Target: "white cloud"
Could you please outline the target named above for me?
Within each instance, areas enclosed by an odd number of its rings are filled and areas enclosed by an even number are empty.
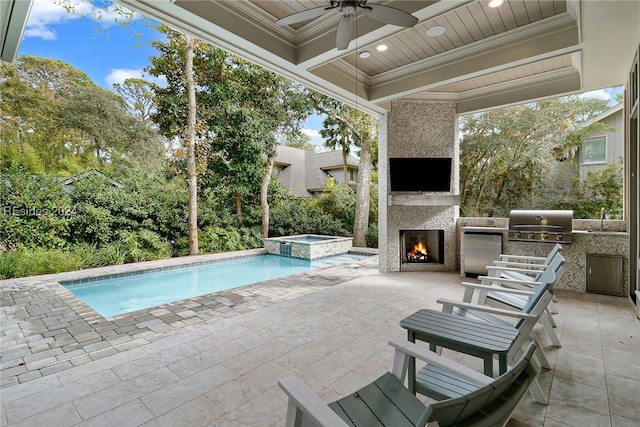
[[[581,98],[592,98],[604,100],[608,101],[611,99],[611,95],[604,90],[605,89],[599,89],[601,90],[589,91],[591,92],[586,92],[580,95]]]
[[[112,69],[110,73],[106,76],[105,80],[108,85],[112,85],[115,83],[123,83],[125,79],[134,78],[142,78],[143,74],[143,69],[123,69]]]
[[[85,17],[98,20],[103,27],[107,27],[125,19],[117,10],[113,5],[106,8],[95,7],[89,0],[65,0],[64,4],[69,6],[73,12],[69,12],[57,2],[50,0],[34,0],[24,34],[25,37],[35,37],[49,41],[57,39],[57,34],[53,26],[62,24]],[[133,19],[137,19],[141,16],[134,12]],[[117,7],[121,10],[127,10],[119,6]]]
[[[112,69],[110,73],[106,76],[105,81],[110,86],[116,83],[122,84],[126,79],[133,78],[138,78],[150,81],[162,86],[166,86],[166,80],[164,77],[156,78],[152,76],[146,75],[142,69],[131,69],[121,68],[119,69]]]
[[[301,130],[301,133],[310,137],[311,138],[320,138],[321,136],[318,130],[312,129],[307,129],[307,128]]]
[[[24,35],[26,37],[38,37],[47,40],[54,40],[57,38],[56,31],[50,26],[80,18],[69,13],[61,6],[49,0],[35,0],[33,3]]]

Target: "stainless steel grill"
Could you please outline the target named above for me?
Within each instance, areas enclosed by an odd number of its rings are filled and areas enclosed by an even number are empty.
[[[572,230],[573,210],[511,210],[509,220],[508,240],[513,241],[549,242],[564,243],[572,243]]]

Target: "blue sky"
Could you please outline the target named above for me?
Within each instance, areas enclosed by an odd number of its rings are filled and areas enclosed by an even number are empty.
[[[94,16],[99,15],[104,17],[99,23],[90,18],[70,14],[53,0],[35,0],[31,12],[20,48],[19,54],[59,59],[88,74],[95,84],[112,90],[112,83],[122,83],[126,78],[137,77],[152,79],[142,71],[149,64],[148,58],[156,53],[149,43],[160,36],[139,15],[129,27],[123,27],[116,22],[118,15],[104,5],[111,5],[110,1],[65,0],[76,4],[76,9],[82,16]],[[312,142],[321,147],[323,143],[318,131],[322,128],[322,117],[313,115],[307,122],[303,132],[312,137]],[[611,88],[587,93],[582,96],[612,100],[621,88]]]

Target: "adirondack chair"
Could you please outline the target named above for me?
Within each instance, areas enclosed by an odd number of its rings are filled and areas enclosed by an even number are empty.
[[[455,301],[441,298],[436,301],[443,306],[442,311],[446,313],[452,313],[468,319],[494,324],[511,325],[518,329],[518,334],[512,343],[507,354],[507,358],[513,365],[521,355],[522,349],[528,342],[533,341],[537,346],[536,356],[541,366],[547,369],[552,368],[533,330],[538,321],[544,316],[545,310],[552,297],[549,291],[551,285],[547,283],[540,283],[531,294],[527,304],[522,310],[504,309],[475,303]],[[530,389],[535,401],[546,404],[548,401],[536,379]],[[421,372],[416,377],[416,391],[420,392],[420,386],[418,382]],[[529,292],[527,291],[513,290],[505,289],[504,292]],[[503,318],[512,319],[514,323],[507,321]]]
[[[539,294],[540,282],[549,285],[548,290],[551,291],[553,285],[564,270],[565,261],[558,251],[539,274],[535,282],[523,281],[492,276],[479,276],[480,285],[466,282],[462,284],[465,288],[463,301],[472,303],[474,292],[477,293],[477,303],[490,305],[501,308],[523,310],[529,303],[531,296]],[[539,321],[544,328],[554,346],[560,347],[561,343],[554,329],[556,325],[547,306]],[[518,288],[523,292],[513,292]]]
[[[350,426],[361,427],[389,426],[393,427],[412,426],[470,426],[477,427],[504,426],[507,422],[521,399],[540,371],[532,359],[536,345],[531,344],[512,368],[498,378],[487,377],[469,368],[437,355],[423,346],[400,340],[394,340],[389,342],[395,349],[392,371],[386,373],[373,382],[354,393],[328,405],[323,402],[303,383],[296,377],[292,376],[279,380],[279,385],[288,397],[286,427],[295,427],[311,425],[333,427]],[[445,394],[442,400],[425,405],[403,385],[410,357],[415,357],[446,373],[449,379],[466,385],[462,391]]]
[[[561,244],[556,244],[546,257],[526,256],[511,254],[501,254],[499,260],[494,261],[494,265],[487,266],[488,273],[487,276],[494,277],[502,277],[508,279],[516,280],[524,283],[518,285],[517,288],[524,290],[527,286],[526,282],[534,282],[539,281],[539,277],[545,269],[560,252],[562,248]],[[558,311],[555,305],[556,300],[555,295],[548,308],[549,312],[557,315]],[[559,280],[561,275],[559,270],[556,274],[554,284]],[[550,320],[555,327],[552,317]]]

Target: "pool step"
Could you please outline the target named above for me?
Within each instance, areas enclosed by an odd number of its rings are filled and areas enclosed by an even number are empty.
[[[348,254],[344,254],[340,255],[337,255],[312,261],[312,268],[320,268],[332,266],[360,260],[365,257],[364,255]]]

